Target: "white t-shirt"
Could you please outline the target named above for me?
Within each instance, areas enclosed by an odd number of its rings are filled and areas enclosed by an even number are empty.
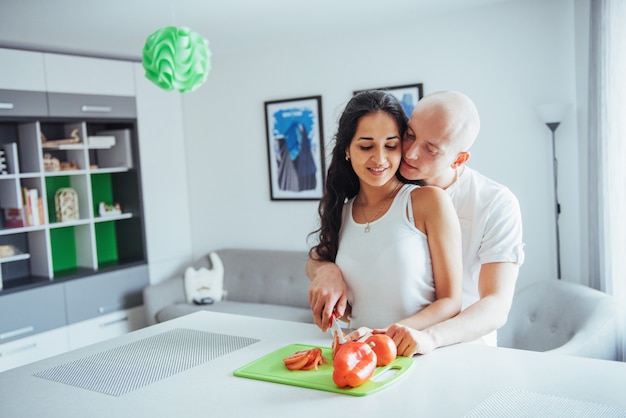
[[[463,264],[463,295],[462,310],[479,300],[478,283],[481,264],[497,262],[511,262],[521,265],[524,260],[521,214],[518,201],[514,194],[507,188],[464,165],[460,170],[459,179],[445,190],[451,198],[460,222],[462,234]],[[497,333],[494,331],[482,338],[483,342],[493,346],[497,345]]]
[[[356,223],[352,217],[353,198],[344,204],[336,264],[340,267],[348,289],[348,300],[352,307],[350,327],[355,328],[362,326],[373,328],[381,328],[413,315],[434,301],[435,292],[431,258],[426,235],[416,228],[414,223],[410,193],[418,186],[404,185],[398,193],[388,211],[380,218],[370,223],[370,232],[365,232],[366,225]]]

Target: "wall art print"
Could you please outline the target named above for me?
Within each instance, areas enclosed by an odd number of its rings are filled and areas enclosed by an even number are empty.
[[[323,130],[321,108],[321,96],[313,96],[300,98],[270,101],[265,102],[265,112],[271,200],[319,200],[322,196],[324,186],[325,172]]]
[[[396,97],[400,101],[407,116],[409,117],[418,101],[423,97],[423,86],[422,82],[417,84],[405,85],[372,89],[368,90],[384,90],[388,91]],[[363,90],[357,90],[352,94],[356,94]]]

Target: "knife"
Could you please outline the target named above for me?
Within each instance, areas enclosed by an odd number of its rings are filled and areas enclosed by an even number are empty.
[[[340,325],[338,320],[334,312],[333,312],[331,316],[329,325],[332,332],[333,338],[336,333],[338,340],[339,344],[344,344],[346,341],[344,337],[343,332]]]

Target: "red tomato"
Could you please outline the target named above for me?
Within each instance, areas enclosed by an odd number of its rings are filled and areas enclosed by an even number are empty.
[[[340,387],[356,387],[361,385],[371,378],[376,368],[377,359],[375,353],[367,343],[361,342],[350,341],[341,345],[337,351],[333,360],[333,373],[332,377],[335,384]]]
[[[377,356],[377,366],[385,366],[389,364],[394,361],[397,355],[397,348],[392,338],[385,334],[374,334],[368,338],[365,342],[370,345]]]

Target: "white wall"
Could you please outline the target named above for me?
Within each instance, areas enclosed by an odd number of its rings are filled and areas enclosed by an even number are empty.
[[[579,204],[581,215],[579,224],[580,230],[580,260],[581,282],[590,285],[588,276],[589,268],[589,225],[588,216],[589,212],[588,203],[588,165],[586,157],[588,153],[588,95],[589,58],[590,4],[590,0],[576,0],[575,4],[576,50],[576,66],[578,70],[577,77],[577,95],[578,99],[576,108],[578,124],[579,139],[578,143],[579,159],[579,185],[580,199]]]
[[[141,161],[142,189],[150,282],[157,283],[183,272],[192,261],[191,227],[189,217],[189,198],[188,193],[185,150],[180,95],[167,93],[157,88],[144,76],[145,71],[140,63],[134,64],[138,119],[139,143],[139,150]]]
[[[564,101],[572,104],[572,111],[557,129],[561,214],[562,267],[564,279],[576,282],[586,282],[586,275],[581,273],[581,219],[578,129],[576,114],[575,4],[573,0],[544,0],[505,3],[433,19],[416,19],[412,27],[385,28],[383,19],[380,26],[332,39],[324,39],[322,26],[319,41],[296,46],[286,35],[285,44],[230,55],[214,56],[208,83],[199,90],[182,98],[189,180],[193,251],[196,257],[218,247],[260,247],[280,249],[308,249],[305,236],[317,226],[317,202],[270,202],[263,101],[317,95],[322,95],[324,131],[328,152],[338,116],[353,90],[423,82],[426,93],[447,89],[461,90],[474,99],[480,111],[483,129],[472,151],[471,166],[509,187],[519,197],[524,223],[526,261],[520,273],[520,283],[556,277],[555,243],[550,132],[536,114],[535,105],[549,101]]]

